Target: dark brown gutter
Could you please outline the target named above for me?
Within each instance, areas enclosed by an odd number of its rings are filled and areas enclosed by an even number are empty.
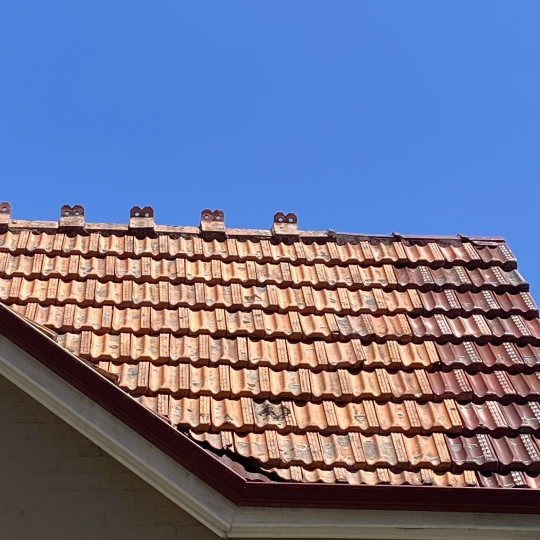
[[[4,305],[0,304],[0,333],[34,358],[114,416],[238,506],[334,508],[477,512],[498,513],[538,513],[540,508],[540,490],[525,489],[400,486],[381,485],[377,486],[330,484],[310,484],[282,482],[255,482],[244,479],[227,466],[215,455],[207,451],[136,401],[117,386],[41,332]]]

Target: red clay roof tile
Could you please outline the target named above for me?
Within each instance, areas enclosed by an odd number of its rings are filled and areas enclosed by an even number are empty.
[[[246,459],[270,478],[288,481],[379,485],[519,487],[538,489],[540,465],[540,327],[538,309],[507,245],[500,239],[482,239],[391,236],[375,237],[298,231],[296,223],[275,223],[274,232],[227,229],[223,222],[202,223],[202,229],[155,226],[150,210],[138,209],[150,217],[132,216],[130,227],[86,224],[68,227],[66,219],[59,224],[5,221],[0,238],[0,301],[34,322],[59,332],[58,343],[117,377],[120,388],[201,444],[237,459]]]

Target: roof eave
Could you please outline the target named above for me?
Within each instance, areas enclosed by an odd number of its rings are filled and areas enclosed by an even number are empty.
[[[295,537],[329,538],[327,529],[313,526],[308,509],[315,508],[319,519],[325,518],[328,527],[342,511],[349,512],[349,529],[335,528],[335,538],[361,537],[362,523],[361,516],[368,512],[385,510],[379,524],[386,538],[401,538],[399,529],[416,518],[421,523],[441,515],[470,516],[458,519],[455,524],[467,522],[480,513],[489,513],[507,521],[509,514],[537,514],[540,501],[540,491],[525,489],[428,487],[406,486],[363,486],[247,481],[206,450],[137,402],[114,384],[8,308],[0,304],[0,334],[6,338],[0,350],[0,373],[7,377],[83,433],[221,536],[245,537],[250,529],[253,515],[259,516],[257,531],[251,536],[263,538],[275,536],[279,527],[285,527],[278,536]],[[105,414],[125,431],[120,442],[115,439],[119,429],[101,429],[97,417]],[[520,517],[524,528],[540,533],[540,516]],[[94,408],[77,407],[75,396],[71,405],[65,401],[69,392],[84,396]],[[286,527],[284,517],[293,515],[299,520],[307,519],[302,533],[289,523]],[[393,532],[387,528],[387,517],[402,515],[404,523]],[[156,469],[159,458],[149,459],[149,451],[166,456],[163,462],[170,469],[161,473]],[[60,392],[50,391],[55,383],[64,384]],[[10,344],[12,356],[19,351],[11,361],[6,343]],[[498,518],[492,517],[492,526],[497,527]],[[189,492],[196,486],[199,496]],[[259,512],[265,509],[264,520]],[[134,437],[129,444],[130,432]]]

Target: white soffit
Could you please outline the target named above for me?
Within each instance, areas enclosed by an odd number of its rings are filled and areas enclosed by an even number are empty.
[[[459,539],[490,540],[517,539],[538,540],[540,536],[540,515],[492,514],[438,512],[416,512],[288,508],[268,508],[238,507],[165,454],[154,445],[138,434],[6,338],[0,335],[0,374],[16,385],[186,511],[219,536],[225,538],[271,538],[425,540],[454,540]],[[76,356],[72,361],[81,362]]]

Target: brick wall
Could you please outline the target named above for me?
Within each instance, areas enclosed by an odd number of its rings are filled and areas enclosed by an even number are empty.
[[[125,540],[171,540],[175,539],[194,540],[217,540],[215,535],[137,476],[4,378],[0,376],[0,538],[8,540],[39,538],[45,540]]]

